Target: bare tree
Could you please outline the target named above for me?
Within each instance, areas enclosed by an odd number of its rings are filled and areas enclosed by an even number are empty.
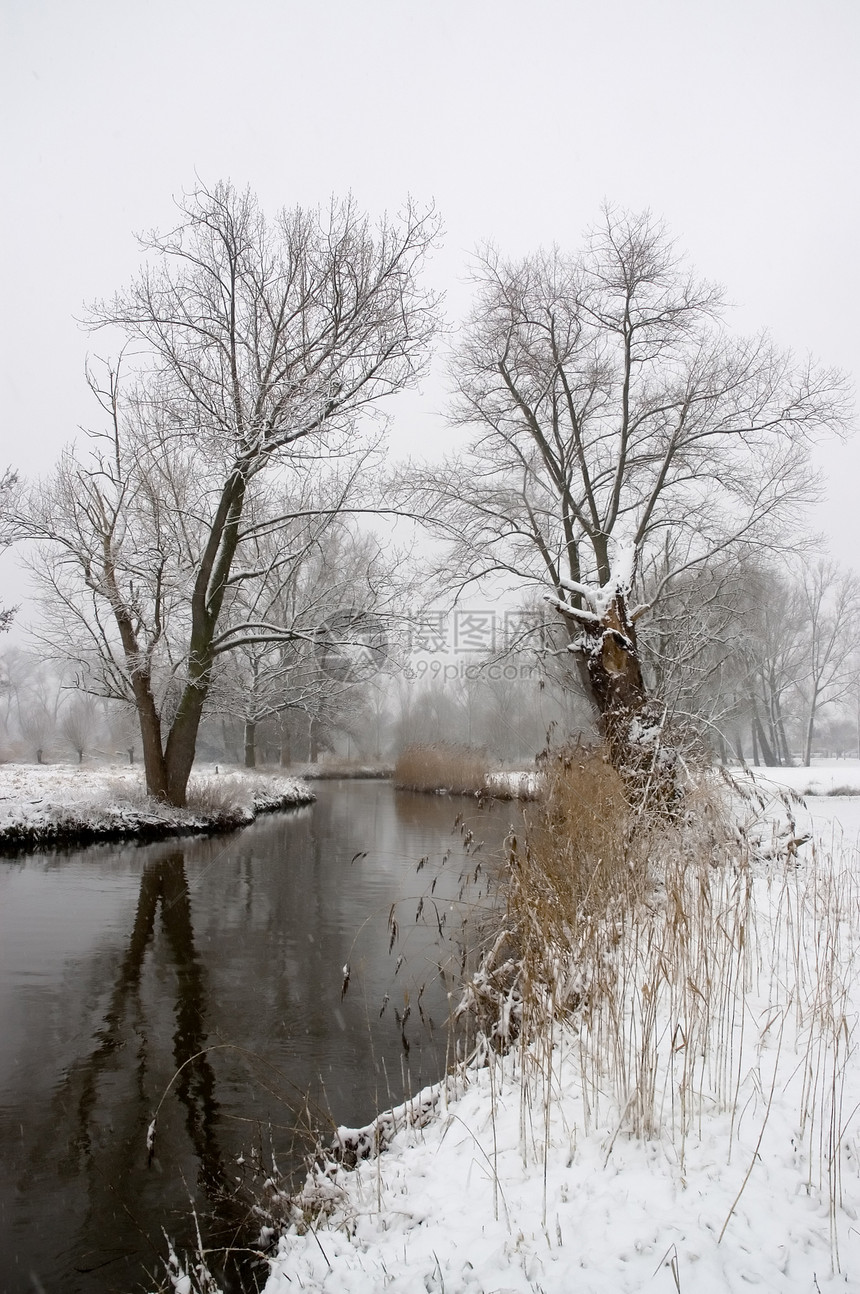
[[[21,735],[38,763],[42,764],[56,732],[61,698],[61,681],[48,664],[31,653],[15,649],[6,655],[6,676],[10,692],[14,699],[17,725]]]
[[[252,195],[223,184],[199,188],[179,203],[180,222],[174,230],[142,240],[150,259],[131,288],[92,309],[92,326],[117,328],[127,339],[134,380],[123,388],[115,368],[104,382],[91,381],[110,422],[86,455],[68,449],[52,479],[31,499],[29,533],[46,541],[55,558],[41,560],[49,595],[78,640],[89,640],[89,666],[104,694],[133,701],[138,712],[148,791],[176,805],[183,805],[199,727],[217,659],[242,643],[271,640],[277,628],[263,621],[229,620],[238,586],[254,581],[255,522],[246,520],[263,474],[311,472],[315,463],[363,448],[356,419],[374,409],[381,398],[410,384],[425,361],[437,318],[437,300],[418,286],[417,274],[438,230],[435,215],[408,206],[400,219],[384,219],[375,230],[350,199],[323,212],[294,209],[267,220]]]
[[[800,673],[798,689],[803,699],[805,713],[803,763],[810,765],[816,718],[822,707],[848,693],[856,677],[856,660],[854,650],[860,625],[860,581],[853,572],[841,570],[833,560],[823,559],[814,565],[803,569],[797,581],[798,615],[803,626],[799,653]]]
[[[229,653],[213,687],[212,709],[240,719],[243,725],[246,767],[256,764],[255,738],[258,725],[288,710],[301,711],[310,723],[324,724],[329,715],[346,710],[361,679],[356,679],[352,664],[360,666],[359,655],[374,650],[376,667],[383,667],[387,653],[386,619],[395,617],[390,604],[393,588],[374,536],[360,534],[340,514],[331,514],[310,528],[312,533],[293,547],[293,561],[275,572],[255,590],[255,606],[247,609],[249,617],[262,609],[262,619],[274,629],[269,642],[256,636]]]
[[[553,607],[562,618],[615,760],[623,764],[635,759],[630,737],[656,725],[637,646],[637,624],[681,575],[737,547],[775,543],[797,527],[797,513],[814,491],[808,447],[824,431],[842,432],[849,413],[845,382],[838,373],[790,358],[764,337],[734,338],[721,326],[722,296],[714,285],[696,279],[679,258],[665,228],[648,214],[634,215],[607,208],[579,256],[553,249],[513,262],[488,248],[475,266],[476,304],[454,359],[456,421],[473,432],[468,452],[441,471],[427,470],[403,483],[402,498],[452,541],[444,565],[456,571],[459,587],[497,574],[520,583],[549,582]],[[641,605],[631,605],[637,574],[652,553],[669,545],[670,566]]]
[[[79,764],[83,763],[84,755],[90,747],[99,725],[99,717],[96,707],[96,701],[92,696],[78,694],[71,699],[62,712],[60,718],[60,728],[63,735],[77,755]]]

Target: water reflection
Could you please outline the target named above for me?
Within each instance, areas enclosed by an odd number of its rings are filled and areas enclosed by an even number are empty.
[[[4,1290],[123,1291],[156,1286],[144,1273],[162,1273],[163,1228],[185,1246],[193,1241],[188,1202],[193,1201],[212,1246],[229,1247],[247,1236],[243,1191],[249,1163],[271,1143],[285,1163],[308,1121],[307,1102],[317,1121],[366,1122],[377,1109],[439,1075],[445,1061],[446,1030],[421,1027],[445,1020],[450,962],[461,959],[462,913],[483,900],[483,881],[463,889],[478,856],[463,854],[454,801],[397,795],[384,783],[323,785],[314,808],[264,820],[226,840],[201,840],[112,850],[100,848],[0,865],[0,1148],[6,1168],[0,1176],[0,1284]],[[489,815],[470,808],[470,831],[498,847],[514,809],[507,806]],[[164,1091],[152,1164],[148,1165],[146,1130]],[[349,991],[341,1001],[344,963],[351,964]]]

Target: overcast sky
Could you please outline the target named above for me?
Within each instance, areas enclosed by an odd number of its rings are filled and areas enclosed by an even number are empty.
[[[779,342],[858,374],[860,86],[860,2],[853,0],[583,0],[398,0],[134,0],[0,0],[4,150],[2,352],[2,458],[30,474],[47,470],[62,444],[94,416],[82,375],[85,356],[100,344],[75,324],[84,304],[127,283],[140,261],[132,231],[170,224],[173,196],[201,179],[251,185],[266,207],[318,203],[350,189],[370,212],[397,209],[406,194],[436,201],[447,231],[432,276],[449,289],[448,314],[455,323],[468,297],[463,278],[470,250],[489,236],[505,251],[522,252],[552,242],[574,249],[604,201],[662,215],[700,272],[725,284],[741,331],[769,327]],[[860,443],[820,454],[830,482],[829,506],[817,515],[843,557],[858,567]],[[425,383],[423,394],[392,404],[394,450],[424,453],[437,426],[444,390],[440,373]]]

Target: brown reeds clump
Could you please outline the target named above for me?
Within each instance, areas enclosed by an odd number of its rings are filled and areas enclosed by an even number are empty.
[[[460,1012],[471,1016],[476,1032],[495,1049],[505,1049],[521,1032],[527,1038],[543,1031],[548,1017],[575,1009],[596,989],[594,982],[619,931],[641,903],[649,884],[649,840],[656,825],[648,813],[630,803],[629,785],[601,749],[557,752],[545,765],[538,802],[525,811],[522,831],[512,833],[508,840],[510,869],[505,926],[485,957],[477,976],[468,984]]]
[[[438,743],[425,745],[412,745],[403,750],[397,760],[394,772],[394,783],[398,788],[423,792],[446,792],[454,794],[481,795],[486,791],[489,763],[485,751],[464,745]]]
[[[685,1131],[702,1099],[697,1063],[706,1051],[718,1057],[717,1100],[729,1101],[737,1070],[713,1042],[712,1031],[731,1039],[719,1006],[748,975],[750,908],[749,867],[746,844],[737,831],[719,780],[691,769],[688,785],[668,802],[659,793],[649,800],[614,768],[601,750],[575,750],[558,755],[548,764],[541,803],[526,811],[524,832],[510,840],[510,877],[506,927],[468,988],[464,1005],[474,1015],[479,1044],[500,1051],[519,1038],[523,1059],[549,1085],[557,1022],[575,1016],[586,1107],[593,1118],[608,1095],[619,1123],[646,1137],[655,1133],[664,1099],[683,1114],[679,1124]]]
[[[524,855],[521,859],[515,901],[531,914],[538,910],[543,931],[569,929],[595,917],[603,918],[620,904],[627,908],[641,898],[645,882],[647,840],[654,825],[651,815],[631,806],[626,782],[600,750],[578,750],[557,755],[546,768],[541,806],[529,813]]]

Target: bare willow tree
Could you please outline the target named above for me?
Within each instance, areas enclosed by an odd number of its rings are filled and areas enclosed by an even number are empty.
[[[31,497],[28,533],[47,542],[40,564],[58,620],[71,627],[69,641],[89,640],[88,667],[105,694],[134,701],[139,718],[148,791],[174,804],[183,805],[201,718],[218,656],[258,637],[268,639],[277,628],[262,621],[228,621],[236,589],[256,579],[253,521],[247,511],[263,476],[312,470],[315,462],[351,454],[366,443],[359,422],[382,398],[409,385],[424,365],[437,323],[437,300],[419,285],[418,273],[439,229],[434,213],[408,205],[401,216],[372,224],[349,198],[325,211],[292,209],[267,219],[252,194],[223,184],[198,188],[180,202],[177,228],[142,239],[146,266],[127,290],[91,309],[91,326],[125,336],[127,383],[115,367],[92,384],[107,415],[107,428],[92,438],[89,452],[69,448],[54,474]]]
[[[444,563],[460,586],[497,575],[520,584],[548,583],[551,605],[562,619],[615,760],[624,764],[633,759],[632,738],[660,723],[657,701],[648,694],[637,642],[637,624],[677,579],[738,547],[780,542],[816,488],[809,464],[809,447],[822,432],[844,430],[849,409],[841,375],[782,353],[766,336],[734,337],[721,325],[722,293],[687,269],[663,225],[648,215],[606,209],[580,254],[569,255],[556,248],[514,262],[486,249],[474,268],[476,301],[454,358],[454,419],[472,433],[468,450],[441,470],[425,469],[402,482],[401,499],[452,541]],[[663,575],[631,606],[640,575],[657,549],[668,557]]]

